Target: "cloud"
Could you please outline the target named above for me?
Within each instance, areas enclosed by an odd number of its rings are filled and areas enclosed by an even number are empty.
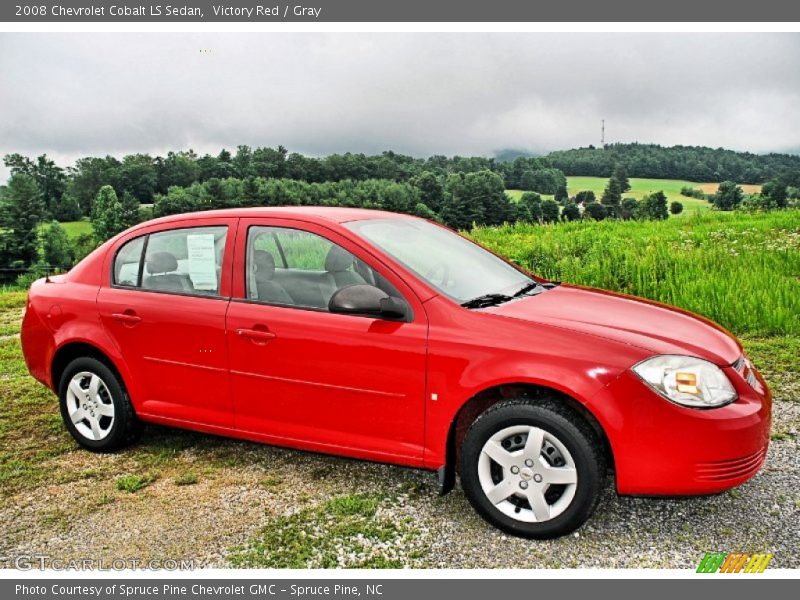
[[[286,145],[290,150],[319,155],[340,151],[378,152],[387,149],[423,156],[434,154],[490,154],[502,148],[521,148],[539,152],[598,143],[600,120],[606,118],[606,140],[718,146],[761,152],[798,149],[800,141],[800,34],[471,34],[238,33],[232,34],[96,34],[4,33],[0,35],[0,153],[48,154],[64,165],[81,156],[143,152],[157,153],[188,148],[211,153],[238,145]]]

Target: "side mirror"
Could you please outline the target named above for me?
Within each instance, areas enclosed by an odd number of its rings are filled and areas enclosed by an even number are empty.
[[[379,318],[396,319],[405,319],[408,314],[408,307],[402,299],[392,297],[376,287],[364,284],[357,284],[348,286],[337,290],[330,299],[328,307],[331,313],[362,315],[374,316]]]

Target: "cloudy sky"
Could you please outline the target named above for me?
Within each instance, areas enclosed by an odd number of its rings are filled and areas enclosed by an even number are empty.
[[[606,141],[631,141],[718,146],[751,151],[800,151],[800,34],[354,34],[350,33],[290,34],[259,33],[211,34],[0,34],[0,153],[49,154],[64,166],[80,156],[143,152],[158,153],[190,147],[203,154],[238,145],[284,145],[291,150],[317,155],[340,151],[378,152],[387,149],[422,156],[438,153],[489,155],[506,147],[539,152],[599,143],[601,118],[606,120]]]

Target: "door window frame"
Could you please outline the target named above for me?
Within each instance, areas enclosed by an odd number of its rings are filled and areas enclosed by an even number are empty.
[[[238,218],[201,218],[176,221],[137,228],[116,242],[106,254],[106,263],[103,273],[102,285],[110,288],[128,291],[162,294],[216,300],[231,300],[231,278],[233,255],[238,227]],[[210,227],[226,227],[226,237],[222,258],[219,282],[217,294],[143,288],[141,285],[143,277],[145,258],[150,235],[175,231]],[[141,237],[145,237],[140,256],[137,280],[137,285],[133,286],[116,283],[114,275],[115,262],[118,254],[123,247]]]
[[[233,265],[236,274],[232,279],[233,291],[230,301],[278,308],[307,311],[344,317],[402,323],[420,321],[419,315],[424,314],[420,300],[411,287],[396,273],[365,248],[357,244],[353,240],[330,228],[314,223],[291,219],[267,217],[239,219]],[[247,264],[250,228],[259,227],[282,229],[291,229],[319,236],[325,240],[346,250],[392,284],[410,309],[407,319],[384,319],[380,317],[365,315],[332,313],[326,308],[271,302],[247,297],[247,281],[248,275]],[[286,257],[280,257],[284,264]]]

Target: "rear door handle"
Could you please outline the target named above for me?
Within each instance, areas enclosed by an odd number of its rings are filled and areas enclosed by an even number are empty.
[[[141,321],[141,317],[137,315],[131,310],[120,313],[113,313],[112,318],[118,321],[128,325],[133,325],[137,324]]]
[[[249,339],[257,344],[265,344],[276,337],[276,334],[269,331],[257,329],[238,328],[236,332],[238,336]]]

